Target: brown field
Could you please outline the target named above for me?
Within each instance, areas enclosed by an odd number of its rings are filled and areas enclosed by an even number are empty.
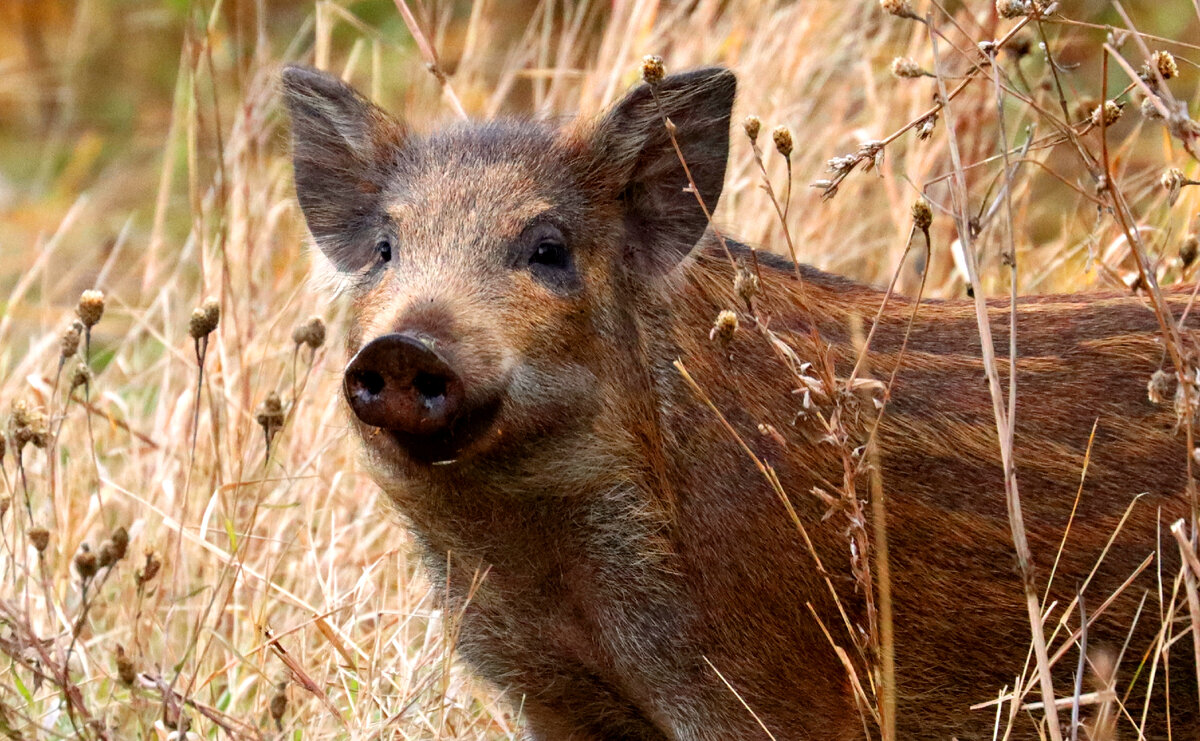
[[[8,441],[0,462],[0,732],[14,738],[168,738],[183,717],[189,738],[517,738],[520,715],[454,660],[455,616],[437,612],[407,535],[356,461],[339,395],[347,305],[310,274],[310,245],[294,195],[276,78],[282,64],[298,60],[335,71],[423,130],[457,117],[392,1],[5,0],[0,6],[0,428]],[[760,116],[764,171],[780,201],[790,194],[785,222],[776,211],[748,138],[736,127],[726,188],[715,218],[725,232],[768,249],[832,271],[915,296],[926,268],[925,296],[962,297],[967,285],[953,261],[952,146],[960,153],[970,211],[980,217],[975,247],[984,292],[1007,295],[1013,283],[1002,257],[1009,224],[1015,240],[1018,294],[1133,286],[1139,272],[1125,231],[1081,161],[1080,150],[1106,157],[1151,269],[1162,286],[1194,280],[1200,166],[1162,121],[1143,115],[1144,94],[1115,56],[1105,57],[1106,26],[1137,28],[1110,40],[1120,59],[1140,70],[1148,52],[1170,51],[1179,69],[1166,86],[1194,111],[1200,95],[1200,6],[1186,0],[1117,3],[1077,0],[1039,22],[998,18],[993,2],[911,2],[939,31],[936,61],[927,25],[887,14],[876,0],[737,1],[570,0],[457,2],[410,2],[456,98],[470,116],[594,114],[638,81],[643,54],[661,54],[669,72],[712,63],[732,67],[741,82],[735,117]],[[87,289],[104,291],[104,312],[77,354],[63,359],[60,338]],[[887,139],[874,168],[858,162],[829,199],[809,183],[834,177],[826,162]],[[1026,22],[996,59],[1005,72],[1001,124],[992,72],[974,67],[979,41],[997,39]],[[928,111],[940,84],[952,89],[966,83],[924,141],[905,127]],[[933,207],[930,252],[917,240],[906,261],[914,203],[923,192]],[[220,305],[220,325],[201,342],[189,336],[189,318],[208,298]],[[1004,184],[1001,129],[1012,147],[1012,222],[995,205]],[[315,350],[293,340],[293,330],[314,315],[323,318],[329,341]],[[1105,94],[1126,105],[1102,130],[1085,123]],[[771,146],[771,130],[786,125],[796,141],[789,163]],[[938,75],[894,76],[898,56]],[[1181,168],[1184,186],[1175,194],[1161,184],[1169,168]],[[1076,143],[1054,125],[1065,109]],[[1001,687],[978,687],[980,703],[996,697]],[[124,556],[115,559],[121,527],[129,536]],[[1043,35],[1058,72],[1039,48]]]

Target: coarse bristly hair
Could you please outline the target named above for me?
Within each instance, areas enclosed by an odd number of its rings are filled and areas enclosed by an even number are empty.
[[[317,241],[336,265],[362,265],[382,238],[388,250],[355,289],[348,352],[364,358],[396,334],[421,337],[465,394],[459,424],[418,440],[406,431],[408,411],[379,427],[350,402],[373,475],[404,515],[451,610],[462,617],[457,647],[478,672],[515,695],[537,737],[737,738],[763,727],[782,737],[859,738],[861,702],[823,626],[868,625],[874,605],[849,571],[825,585],[816,561],[840,574],[848,560],[845,516],[814,492],[837,490],[847,464],[822,421],[837,418],[848,449],[865,446],[878,419],[878,471],[889,492],[888,524],[895,621],[898,734],[978,737],[993,720],[970,710],[978,686],[999,686],[1022,671],[1025,657],[1022,582],[1012,569],[1005,485],[971,302],[927,302],[909,327],[913,304],[862,285],[763,256],[710,231],[706,209],[716,206],[723,184],[735,83],[730,71],[706,68],[638,86],[599,119],[562,128],[516,121],[458,125],[426,138],[396,135],[407,128],[318,72],[290,67],[283,75],[294,127],[298,196]],[[1084,577],[1097,602],[1110,596],[1154,548],[1156,523],[1186,515],[1184,449],[1172,410],[1147,401],[1144,383],[1162,359],[1154,316],[1133,298],[1098,294],[1021,300],[1015,310],[1023,341],[1017,372],[1023,405],[1016,441],[1028,531],[1041,569],[1050,568],[1061,530],[1071,517],[1086,451],[1094,454],[1069,551],[1058,557],[1051,599],[1068,603]],[[868,356],[872,373],[895,377],[882,418],[876,384],[798,397],[793,357],[847,379],[857,355],[855,322],[881,306]],[[1089,628],[1091,647],[1120,647],[1151,573],[1141,573],[1131,592],[1117,593]],[[570,252],[553,274],[526,260],[532,235],[548,225]],[[1154,710],[1147,733],[1165,728],[1162,684],[1134,686]],[[754,263],[758,297],[750,304],[736,294],[737,275]],[[1157,628],[1143,623],[1132,635],[1140,651],[1152,646]],[[1172,677],[1176,697],[1196,693],[1192,677]],[[1011,738],[1037,737],[1037,723],[1016,721]],[[996,301],[991,320],[1001,332],[1011,309]],[[675,365],[685,367],[708,396],[699,399]],[[732,317],[718,338],[710,326],[717,315]],[[1176,723],[1192,717],[1187,705],[1172,709]],[[1087,399],[1092,383],[1106,390],[1105,399]],[[1164,567],[1176,573],[1180,561],[1164,553]],[[379,161],[361,164],[361,151],[379,153]],[[780,488],[755,469],[768,465]],[[342,128],[347,146],[328,144]]]

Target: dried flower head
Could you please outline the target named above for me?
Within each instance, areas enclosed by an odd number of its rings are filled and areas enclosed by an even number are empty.
[[[734,335],[738,329],[739,323],[736,313],[729,310],[722,310],[718,315],[709,334],[709,339],[718,342],[723,346],[727,346],[732,340]]]
[[[24,399],[17,399],[12,402],[11,410],[10,423],[14,428],[30,426],[37,412],[31,409],[28,402]]]
[[[128,544],[128,534],[124,527],[119,527],[101,546],[99,550],[99,567],[110,567],[125,557]]]
[[[110,567],[118,561],[115,549],[111,541],[106,541],[103,542],[98,550],[97,564],[99,568],[106,568]]]
[[[1154,51],[1151,57],[1151,61],[1154,67],[1164,80],[1170,79],[1179,75],[1179,69],[1176,61],[1174,57],[1169,51],[1164,50]]]
[[[99,323],[105,308],[105,298],[103,292],[96,290],[86,290],[81,294],[76,308],[76,312],[84,326],[89,329]]]
[[[123,558],[126,552],[129,542],[129,536],[125,527],[120,526],[110,534],[110,540],[117,546],[119,554],[119,558]]]
[[[92,380],[92,374],[90,369],[85,363],[79,363],[74,370],[71,378],[70,387],[72,391],[81,386],[86,386],[90,384]]]
[[[213,332],[218,327],[220,316],[220,304],[215,298],[209,298],[199,307],[193,310],[189,323],[189,335],[194,339],[199,340]]]
[[[298,345],[305,344],[315,351],[324,344],[326,337],[326,328],[322,319],[317,316],[312,316],[304,323],[294,329],[292,335],[293,342]]]
[[[31,543],[39,554],[44,552],[48,546],[49,538],[49,533],[47,529],[42,527],[33,527],[28,532],[28,536]]]
[[[1163,114],[1156,102],[1156,96],[1150,95],[1146,95],[1142,100],[1139,106],[1142,116],[1150,120],[1160,120],[1164,118]]]
[[[903,79],[912,79],[932,75],[912,59],[903,57],[895,57],[891,64],[891,72],[893,76]]]
[[[760,283],[758,275],[753,271],[749,270],[744,264],[739,264],[735,275],[734,288],[738,296],[747,304],[759,293],[760,287]]]
[[[49,441],[49,427],[47,419],[44,413],[29,406],[28,402],[23,399],[19,399],[13,402],[10,420],[10,431],[15,448],[18,453],[24,448],[26,444],[33,443],[36,447],[45,448]]]
[[[1108,126],[1113,124],[1119,120],[1123,109],[1123,105],[1114,100],[1108,100],[1101,106],[1097,106],[1091,113],[1091,121],[1093,125],[1098,127],[1102,125]]]
[[[145,562],[143,568],[138,570],[134,576],[139,587],[143,587],[155,578],[161,567],[161,562],[155,555],[152,550],[147,549],[144,554],[145,558]]]
[[[789,157],[793,150],[793,140],[791,131],[785,126],[780,125],[774,128],[772,134],[774,144],[778,152],[785,157]]]
[[[94,577],[98,569],[98,559],[96,553],[91,551],[87,544],[83,544],[74,558],[74,565],[81,578],[86,581]]]
[[[1195,261],[1200,251],[1200,237],[1195,233],[1191,233],[1186,236],[1180,244],[1179,253],[1179,257],[1184,268],[1190,267]]]
[[[1164,404],[1170,396],[1172,375],[1161,369],[1153,373],[1148,383],[1147,388],[1148,397],[1151,402],[1155,404]]]
[[[743,124],[746,135],[752,143],[756,143],[762,127],[761,119],[757,116],[752,114],[747,116],[744,120]]]
[[[923,141],[928,139],[932,134],[935,128],[939,115],[935,112],[924,117],[917,126],[915,130],[919,140]]]
[[[275,692],[272,696],[269,703],[269,711],[272,719],[279,725],[286,710],[288,702],[285,683],[280,683]]]
[[[1178,198],[1183,186],[1189,183],[1189,180],[1179,168],[1168,168],[1163,174],[1160,179],[1160,184],[1168,193],[1168,204],[1173,206]]]
[[[259,422],[263,423],[264,416],[268,418],[274,418],[283,419],[282,402],[277,392],[271,391],[261,404],[257,412]]]
[[[1029,14],[1031,10],[1030,4],[1025,0],[996,0],[995,5],[997,13],[1001,18],[1010,19],[1024,16]]]
[[[84,328],[83,324],[79,321],[75,319],[69,326],[65,328],[60,336],[60,354],[62,359],[66,360],[72,357],[77,353]]]
[[[927,231],[931,225],[933,216],[930,205],[926,199],[922,198],[918,198],[911,206],[911,213],[914,227],[923,232]]]
[[[918,19],[908,0],[879,0],[879,4],[882,10],[894,16],[910,19]]]
[[[275,391],[271,391],[260,405],[256,411],[256,420],[262,428],[266,437],[269,446],[272,439],[284,422],[283,406],[279,396]]]
[[[662,81],[665,75],[665,68],[663,59],[657,55],[647,55],[643,57],[642,66],[642,75],[643,81],[650,85],[655,85]]]
[[[116,648],[116,656],[115,661],[118,677],[123,684],[130,687],[136,679],[136,668],[134,662],[126,653],[122,645],[118,644]]]

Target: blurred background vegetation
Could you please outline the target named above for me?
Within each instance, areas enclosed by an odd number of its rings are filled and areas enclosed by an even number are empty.
[[[216,166],[222,127],[229,128],[262,68],[298,60],[346,70],[386,107],[424,122],[450,119],[449,109],[428,106],[437,89],[392,0],[302,2],[298,0],[8,0],[0,5],[0,251],[0,289],[12,285],[36,257],[39,239],[55,232],[82,194],[87,198],[64,242],[72,280],[61,283],[66,299],[91,282],[118,240],[132,261],[154,231],[155,205],[164,188],[168,198],[157,238],[179,244],[191,228],[186,181],[205,182]],[[846,147],[847,134],[875,115],[862,109],[861,89],[867,64],[880,85],[905,84],[885,78],[890,57],[909,50],[908,29],[869,13],[871,3],[846,3],[844,15],[865,15],[859,26],[830,23],[828,36],[818,31],[838,2],[623,2],[565,2],[561,0],[462,0],[416,3],[413,10],[429,33],[466,109],[474,115],[564,113],[574,105],[593,111],[614,94],[609,76],[618,74],[622,88],[636,77],[636,64],[620,70],[600,70],[613,24],[636,14],[641,27],[625,27],[626,59],[678,49],[702,62],[739,66],[739,58],[755,52],[744,43],[749,30],[788,21],[819,26],[795,40],[849,50],[842,64],[825,64],[820,75],[789,86],[790,79],[742,76],[742,100],[768,98],[807,146],[824,155]],[[1123,25],[1113,4],[1104,0],[1070,0],[1061,4],[1063,16],[1097,28],[1072,27],[1057,50],[1071,89],[1087,103],[1099,99],[1098,49],[1106,24]],[[1197,15],[1191,3],[1135,0],[1126,4],[1142,32],[1179,40],[1200,39]],[[728,38],[707,46],[661,26],[661,20],[697,12],[722,21]],[[823,177],[823,159],[814,156],[795,176],[800,184]],[[829,123],[818,107],[833,108],[841,118],[841,141],[829,136]],[[938,4],[952,15],[991,3],[951,1]],[[1196,89],[1197,66],[1185,62],[1180,89]],[[285,147],[285,137],[274,129],[263,143],[275,153]],[[777,25],[778,43],[788,44],[798,30]],[[1044,243],[1058,236],[1059,227],[1038,224]],[[1120,89],[1127,79],[1113,64],[1110,87]],[[1073,209],[1069,190],[1046,193]],[[851,265],[838,266],[863,278],[881,276]],[[547,95],[549,69],[557,68],[555,95]],[[822,214],[806,208],[804,218],[814,224]],[[761,112],[743,102],[740,113]]]
[[[299,738],[515,738],[514,713],[452,663],[453,617],[437,613],[401,527],[379,514],[378,492],[358,469],[338,404],[345,307],[311,285],[302,219],[294,200],[276,76],[282,63],[305,62],[336,72],[422,131],[455,119],[393,0],[0,0],[0,418],[18,401],[44,411],[60,433],[50,451],[0,454],[0,499],[28,500],[28,511],[0,515],[0,551],[0,608],[21,593],[17,612],[0,614],[0,721],[34,736],[165,737],[177,688],[199,735],[259,738],[272,726]],[[670,71],[711,63],[730,66],[741,80],[734,120],[757,113],[767,127],[788,125],[797,139],[788,229],[802,261],[882,285],[899,269],[901,290],[913,295],[927,266],[927,296],[963,296],[950,248],[956,237],[944,178],[951,168],[944,116],[925,141],[908,131],[889,144],[877,169],[852,173],[828,201],[807,184],[829,176],[827,161],[899,130],[931,107],[933,78],[897,79],[890,68],[898,56],[935,69],[926,27],[883,13],[877,0],[480,0],[474,3],[411,0],[417,23],[433,43],[456,94],[471,116],[594,114],[636,82],[643,54],[661,54]],[[1088,148],[1098,150],[1098,132],[1085,123],[1102,97],[1103,45],[1112,27],[1126,27],[1113,1],[1066,0],[1038,31],[1026,27],[999,60],[1012,81],[1003,111],[1010,146],[1041,136],[1013,183],[1020,291],[1128,290],[1132,262],[1120,229],[1096,207],[1095,185],[1073,148],[1053,139],[1060,100],[1041,34],[1057,62],[1070,117]],[[1194,265],[1178,253],[1197,232],[1198,187],[1185,187],[1176,204],[1159,182],[1171,167],[1196,180],[1198,167],[1161,123],[1144,117],[1128,74],[1113,62],[1106,88],[1126,106],[1108,132],[1116,184],[1128,200],[1163,283],[1192,278]],[[1200,12],[1191,0],[1132,0],[1124,5],[1150,51],[1172,51],[1181,71],[1168,86],[1194,112],[1200,87]],[[785,254],[784,234],[748,142],[735,125],[727,186],[717,215],[728,233]],[[993,84],[982,74],[952,105],[974,211],[995,199],[999,122]],[[944,35],[937,70],[952,85],[971,69],[977,43],[1001,37],[1015,21],[998,19],[992,0],[912,0]],[[102,288],[108,305],[92,339],[90,397],[56,384],[60,335],[82,290]],[[119,526],[130,533],[130,559],[88,592],[72,562],[84,545],[103,542]],[[65,663],[56,681],[37,681],[10,642],[14,632],[43,639]],[[911,230],[910,206],[923,193],[934,204],[932,251],[901,263]],[[208,297],[222,308],[201,379],[188,317]],[[977,242],[988,292],[1007,291],[996,228],[987,228]],[[290,332],[314,313],[328,321],[331,348],[302,349]],[[285,423],[268,450],[257,413],[272,391],[281,397]],[[777,193],[787,192],[785,160],[767,150],[764,165]],[[1136,70],[1145,62],[1139,43],[1121,31],[1111,40]],[[82,732],[63,709],[69,696],[98,720]],[[149,552],[163,570],[147,587],[133,573]],[[33,525],[49,531],[49,548],[33,552],[26,539]],[[117,655],[134,662],[136,681],[121,680]]]

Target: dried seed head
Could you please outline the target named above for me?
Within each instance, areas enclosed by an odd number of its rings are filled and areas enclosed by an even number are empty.
[[[738,296],[747,304],[758,294],[760,287],[759,279],[757,274],[749,269],[743,264],[739,264],[735,275],[734,288]]]
[[[772,134],[774,144],[778,152],[785,157],[789,157],[793,150],[793,139],[790,130],[785,126],[780,125],[774,128]]]
[[[68,327],[64,329],[60,337],[60,344],[61,358],[65,360],[70,358],[76,354],[78,350],[82,333],[84,328],[80,321],[74,320]]]
[[[45,448],[49,441],[49,428],[46,416],[40,410],[32,409],[24,399],[19,399],[13,402],[10,420],[10,431],[15,448],[19,454],[26,444],[33,443],[36,447]]]
[[[145,552],[145,562],[143,568],[136,572],[135,577],[137,583],[139,587],[143,587],[155,578],[161,567],[161,562],[155,555],[152,550],[147,549]]]
[[[106,540],[101,545],[98,551],[98,557],[97,559],[99,568],[105,568],[110,567],[118,561],[115,548],[111,541]]]
[[[1119,120],[1123,109],[1123,105],[1113,100],[1108,100],[1102,106],[1098,106],[1091,112],[1091,121],[1094,126],[1101,126],[1103,116],[1103,125],[1107,126],[1113,124]]]
[[[922,198],[918,198],[911,206],[911,213],[914,227],[923,232],[927,231],[931,225],[933,216],[930,205],[926,199]]]
[[[86,544],[83,544],[80,550],[74,558],[74,565],[81,578],[85,580],[90,580],[96,574],[98,567],[98,559],[96,553],[92,552]]]
[[[220,316],[220,304],[215,298],[209,298],[199,307],[193,310],[189,323],[189,335],[194,339],[199,340],[213,332],[218,327]]]
[[[44,552],[48,546],[49,538],[49,533],[47,529],[42,527],[34,527],[28,531],[28,536],[31,542],[39,554]]]
[[[76,388],[90,384],[92,380],[92,374],[89,367],[85,364],[79,363],[74,370],[72,375],[70,388],[72,391]]]
[[[1169,191],[1175,191],[1182,187],[1186,179],[1185,175],[1180,168],[1168,168],[1163,174],[1159,180],[1163,188]]]
[[[723,346],[728,346],[737,330],[739,325],[738,319],[735,312],[728,310],[722,310],[718,315],[710,332],[709,339],[718,342]]]
[[[271,698],[269,704],[269,711],[272,719],[278,724],[281,720],[286,710],[288,702],[286,691],[286,684],[281,683]]]
[[[124,527],[119,527],[101,546],[99,552],[99,567],[109,567],[125,557],[128,544],[128,534]]]
[[[1172,375],[1160,369],[1153,373],[1148,383],[1147,388],[1148,397],[1152,404],[1164,404],[1170,396]]]
[[[1142,116],[1150,120],[1160,120],[1164,118],[1162,113],[1155,101],[1155,97],[1148,95],[1141,100],[1140,107],[1140,111]]]
[[[122,683],[130,687],[136,679],[136,668],[134,662],[126,653],[122,646],[119,643],[116,648],[116,656],[115,661],[118,677]]]
[[[923,141],[928,139],[932,134],[936,126],[938,115],[937,113],[933,113],[923,118],[916,128],[916,132],[918,139]]]
[[[1031,10],[1030,4],[1025,0],[996,0],[995,5],[997,13],[1001,18],[1010,19],[1024,16],[1029,14]]]
[[[271,391],[261,404],[257,412],[259,416],[259,422],[263,423],[263,416],[281,419],[283,414],[282,407],[282,402],[277,392]]]
[[[110,534],[110,541],[118,548],[118,559],[124,558],[129,542],[129,536],[125,527],[120,526]]]
[[[911,19],[916,19],[917,17],[912,8],[908,0],[879,0],[879,4],[882,10],[894,16]]]
[[[1200,250],[1200,237],[1193,233],[1186,236],[1181,243],[1179,250],[1179,257],[1184,268],[1190,267],[1195,261]]]
[[[895,57],[891,64],[891,72],[893,76],[903,79],[911,79],[926,76],[932,76],[929,72],[922,68],[918,63],[911,59],[903,57]]]
[[[1160,184],[1168,193],[1168,204],[1173,205],[1178,199],[1181,189],[1188,181],[1183,172],[1178,168],[1170,168],[1163,173],[1160,179]]]
[[[314,351],[318,349],[324,344],[326,337],[326,328],[322,319],[317,316],[312,316],[304,323],[294,329],[292,335],[293,342],[298,345],[306,344]]]
[[[656,85],[661,82],[665,75],[665,68],[663,59],[659,56],[655,55],[648,55],[643,57],[642,66],[642,75],[643,81],[650,85]]]
[[[81,295],[76,308],[76,312],[84,326],[89,329],[99,322],[105,309],[105,298],[103,292],[96,290],[86,290]]]
[[[1154,51],[1151,57],[1151,61],[1158,72],[1164,80],[1179,76],[1179,69],[1174,56],[1168,51],[1164,50]]]
[[[756,143],[758,137],[762,127],[761,119],[755,115],[748,115],[744,120],[743,124],[746,135],[752,143]]]
[[[23,399],[18,399],[13,401],[11,411],[10,424],[15,428],[30,426],[36,413],[35,411],[31,410],[27,401]]]
[[[262,428],[269,444],[274,435],[283,424],[284,416],[281,399],[276,392],[272,390],[256,410],[256,419]]]

